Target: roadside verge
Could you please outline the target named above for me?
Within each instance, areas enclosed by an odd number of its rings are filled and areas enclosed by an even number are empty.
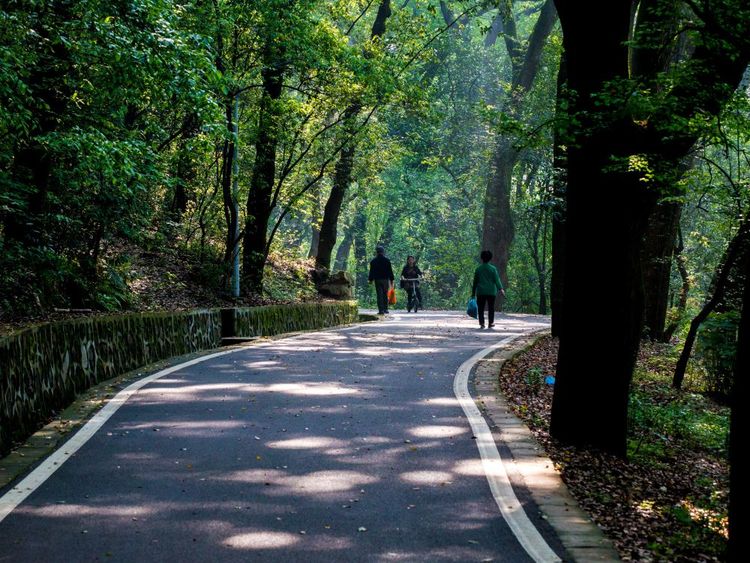
[[[492,423],[493,434],[511,451],[513,467],[541,512],[542,517],[553,529],[574,561],[609,562],[621,561],[611,542],[578,505],[563,482],[553,463],[536,441],[527,426],[514,415],[499,389],[498,375],[505,362],[529,348],[547,331],[526,335],[516,339],[506,347],[502,346],[478,361],[473,376],[477,403]]]

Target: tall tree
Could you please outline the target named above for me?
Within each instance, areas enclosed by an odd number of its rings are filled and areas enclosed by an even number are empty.
[[[354,135],[358,115],[362,109],[361,101],[356,101],[344,110],[344,119],[346,134],[352,139],[343,149],[335,166],[334,180],[330,194],[325,206],[316,256],[316,269],[330,270],[332,253],[337,239],[338,231],[338,223],[342,205],[347,191],[351,183],[355,154],[355,139]],[[387,20],[391,14],[390,0],[381,0],[371,31],[370,42],[375,42],[385,34]]]
[[[606,11],[597,10],[595,2],[555,1],[563,28],[570,112],[573,117],[567,140],[566,232],[563,313],[551,425],[551,433],[563,442],[598,447],[622,456],[626,454],[627,418],[629,390],[642,328],[643,298],[640,257],[643,235],[659,194],[648,181],[654,174],[662,184],[673,182],[681,162],[700,134],[692,125],[697,116],[716,116],[739,82],[750,58],[750,7],[738,0],[688,3],[695,13],[695,49],[691,57],[671,75],[671,89],[648,97],[660,75],[630,81],[628,41],[633,23],[630,0],[611,2]],[[588,304],[596,307],[607,302],[606,329],[591,330],[590,319],[579,310]],[[593,28],[583,23],[593,10],[600,24]],[[645,97],[644,104],[633,92]],[[663,17],[673,17],[665,9]]]
[[[276,156],[280,130],[282,113],[279,101],[281,97],[286,66],[284,46],[271,35],[267,38],[263,55],[262,84],[262,96],[258,114],[258,131],[255,146],[255,157],[246,206],[246,217],[243,241],[243,265],[242,274],[244,290],[260,295],[262,290],[263,270],[265,264],[269,221],[272,210],[273,191],[276,181]]]
[[[513,171],[519,156],[519,151],[513,137],[506,133],[499,133],[496,139],[491,168],[491,175],[486,189],[482,239],[482,248],[491,251],[504,285],[508,284],[507,269],[511,246],[515,233],[510,202]],[[526,94],[531,88],[537,74],[544,45],[555,24],[557,17],[553,0],[547,0],[543,6],[525,49],[522,41],[518,36],[512,1],[506,0],[500,3],[500,16],[502,20],[504,36],[512,71],[512,79],[504,108],[504,112],[513,120],[519,119]],[[498,299],[496,306],[499,310],[502,306],[502,299]]]

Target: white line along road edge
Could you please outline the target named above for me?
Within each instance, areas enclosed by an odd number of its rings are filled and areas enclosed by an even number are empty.
[[[506,345],[521,335],[504,339],[493,345],[480,351],[462,364],[457,371],[454,380],[454,393],[471,426],[482,461],[483,467],[492,493],[504,519],[522,546],[535,562],[557,562],[561,561],[529,519],[514,492],[502,460],[489,427],[468,391],[468,381],[470,373],[475,364],[494,350]]]
[[[164,376],[187,367],[242,350],[247,347],[237,347],[231,349],[206,355],[195,359],[172,366],[137,381],[122,390],[114,397],[66,442],[48,457],[25,478],[0,498],[0,523],[21,503],[39,487],[66,461],[89,440],[128,399],[140,389]],[[353,326],[345,326],[336,328],[322,329],[328,332],[336,332],[348,330]],[[284,339],[286,340],[304,335],[292,334]],[[256,346],[272,345],[271,341],[253,345]]]
[[[144,386],[166,375],[190,366],[237,351],[242,348],[235,349],[214,353],[167,368],[135,382],[119,392],[76,433],[66,442],[48,457],[26,477],[8,492],[0,498],[0,523],[4,520],[12,511],[41,485],[66,461],[92,437],[115,412],[134,394]]]

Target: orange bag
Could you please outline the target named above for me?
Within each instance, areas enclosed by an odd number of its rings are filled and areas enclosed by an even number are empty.
[[[387,294],[388,300],[389,305],[394,305],[398,302],[397,301],[396,293],[394,288],[390,288]]]

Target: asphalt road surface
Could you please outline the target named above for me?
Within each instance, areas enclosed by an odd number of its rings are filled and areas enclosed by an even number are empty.
[[[168,373],[138,390],[64,463],[0,522],[0,562],[67,561],[533,561],[505,521],[488,483],[472,429],[453,391],[454,378],[461,363],[498,341],[546,326],[546,318],[525,316],[499,316],[494,330],[479,330],[474,321],[459,313],[422,312],[415,314],[395,313],[389,320],[286,338],[243,348]],[[523,490],[515,491],[544,540],[560,553],[557,541],[538,519]]]

